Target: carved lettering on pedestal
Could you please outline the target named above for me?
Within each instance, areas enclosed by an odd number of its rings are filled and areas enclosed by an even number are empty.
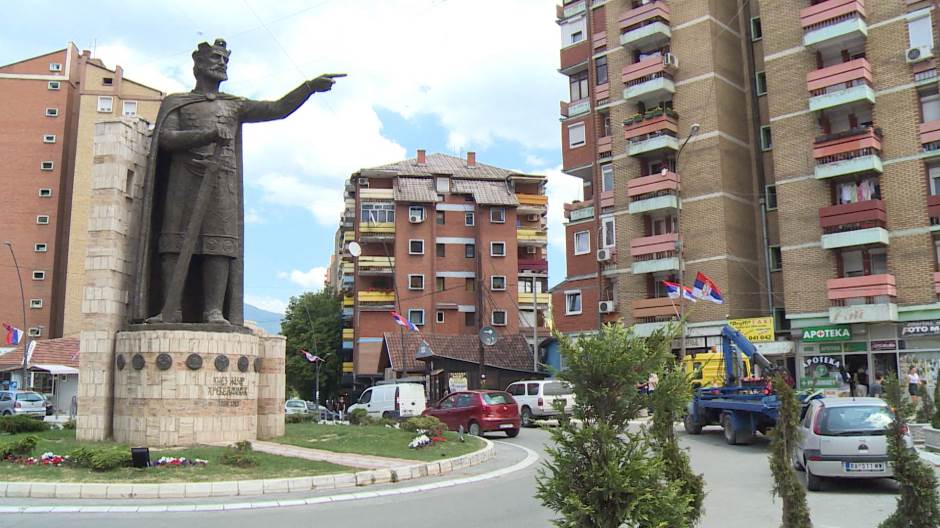
[[[211,378],[208,388],[208,397],[215,398],[219,406],[224,407],[238,407],[242,398],[248,398],[248,385],[246,377],[242,376],[215,376]]]

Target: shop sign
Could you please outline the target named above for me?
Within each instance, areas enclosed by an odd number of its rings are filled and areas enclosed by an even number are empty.
[[[758,318],[736,319],[729,320],[728,324],[743,335],[747,339],[753,343],[766,342],[770,342],[774,341],[774,317],[760,317]]]
[[[891,351],[897,349],[897,342],[894,340],[872,340],[871,343],[871,351]]]
[[[900,337],[925,336],[935,336],[940,335],[940,320],[933,320],[931,321],[917,321],[904,323],[900,328]]]
[[[868,351],[868,344],[864,342],[850,342],[848,343],[843,343],[843,348],[846,353],[855,352],[864,352]]]
[[[843,381],[841,373],[842,365],[841,360],[835,356],[814,356],[803,359],[803,375],[800,381],[800,389],[829,389],[841,387]]]
[[[806,342],[844,341],[853,338],[850,326],[819,326],[817,327],[808,327],[803,329],[802,340]]]
[[[841,343],[823,343],[819,345],[819,353],[841,353],[843,350]]]

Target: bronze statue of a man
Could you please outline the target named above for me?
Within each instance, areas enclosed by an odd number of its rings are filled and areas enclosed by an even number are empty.
[[[218,39],[211,45],[203,41],[193,53],[196,86],[191,92],[166,96],[161,106],[155,125],[145,181],[137,266],[137,283],[132,320],[150,323],[188,323],[243,324],[243,191],[241,137],[241,123],[269,121],[286,117],[300,107],[313,93],[329,91],[339,74],[327,74],[305,82],[277,101],[256,101],[219,92],[220,84],[226,80],[230,52],[224,40]]]

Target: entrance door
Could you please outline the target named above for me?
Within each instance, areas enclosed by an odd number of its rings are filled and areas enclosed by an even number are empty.
[[[845,370],[850,380],[849,385],[852,392],[851,396],[867,396],[868,382],[868,373],[869,369],[868,362],[868,354],[846,354],[844,358]]]
[[[893,375],[897,376],[898,370],[898,364],[897,355],[894,351],[889,353],[877,353],[873,354],[873,372],[875,375],[880,374],[884,376]]]

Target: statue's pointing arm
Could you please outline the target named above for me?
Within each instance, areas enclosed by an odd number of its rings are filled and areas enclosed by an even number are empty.
[[[325,75],[303,83],[280,99],[276,101],[259,101],[249,100],[245,101],[242,112],[242,122],[260,122],[281,119],[286,117],[298,109],[313,93],[329,91],[335,82],[331,76]]]
[[[160,131],[160,135],[159,142],[162,149],[170,151],[180,151],[202,146],[211,143],[219,138],[219,131],[215,128],[208,128],[189,130],[180,130],[179,123],[179,116],[177,111],[172,111],[165,119]]]

